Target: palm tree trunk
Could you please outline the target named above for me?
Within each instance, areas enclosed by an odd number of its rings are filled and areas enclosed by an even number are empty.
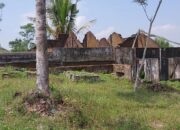
[[[47,95],[45,96],[49,96],[49,79],[48,62],[47,45],[46,27],[46,0],[36,0],[36,63],[37,79],[36,84],[38,92]]]

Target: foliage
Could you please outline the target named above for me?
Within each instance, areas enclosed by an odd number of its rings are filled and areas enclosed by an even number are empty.
[[[78,29],[76,27],[75,22],[77,15],[79,12],[78,8],[77,10],[77,5],[80,0],[76,0],[74,4],[72,1],[73,0],[51,0],[47,10],[48,14],[48,17],[51,23],[52,23],[52,27],[49,25],[47,25],[47,30],[54,38],[59,39],[61,33],[62,34],[69,34],[67,33],[74,31],[72,32],[78,33],[90,27],[93,22],[94,24],[95,20],[92,20],[88,22]]]
[[[149,0],[134,0],[134,2],[139,3],[141,5],[147,5],[148,4],[147,1]]]
[[[24,77],[25,78],[6,79],[2,80],[0,77],[0,122],[0,129],[10,130],[14,129],[21,130],[33,130],[37,129],[50,130],[50,129],[55,130],[74,130],[78,129],[109,130],[109,129],[116,130],[152,130],[156,129],[165,130],[175,130],[180,128],[180,115],[179,111],[180,103],[180,94],[173,92],[163,92],[155,93],[146,89],[139,89],[135,94],[132,89],[132,84],[128,80],[124,79],[116,79],[113,75],[107,74],[99,74],[103,82],[94,83],[84,82],[72,82],[64,77],[62,74],[58,75],[54,75],[50,74],[50,84],[52,92],[60,91],[64,101],[65,107],[60,107],[61,112],[55,112],[55,115],[53,117],[43,116],[38,115],[34,113],[27,113],[23,107],[21,107],[20,102],[22,102],[23,98],[30,90],[34,89],[35,83],[35,77],[28,78]],[[180,88],[180,83],[176,82],[172,83],[169,80],[167,84],[172,85],[176,89]],[[22,96],[13,97],[16,92],[21,92]],[[62,98],[56,94],[55,94],[57,98]],[[2,74],[0,70],[0,75]]]
[[[48,28],[49,32],[53,33],[57,39],[57,36],[58,38],[60,34],[64,33],[66,34],[70,32],[71,31],[75,31],[75,26],[74,28],[75,23],[75,19],[79,11],[77,8],[77,6],[78,0],[77,0],[75,4],[73,4],[71,0],[51,0],[51,4],[49,8],[48,9],[48,15],[50,20],[51,20],[53,27],[55,27],[55,32],[53,32],[54,30],[49,27]]]
[[[15,39],[14,41],[10,41],[9,44],[10,47],[12,52],[17,52],[28,51],[28,43],[24,41],[21,39]]]
[[[4,8],[5,4],[4,3],[0,3],[0,10],[2,10]],[[2,19],[1,20],[2,15],[2,12],[0,12],[0,22]]]
[[[143,68],[140,73],[140,79],[145,79],[145,73],[144,68]]]
[[[26,41],[29,45],[28,49],[29,48],[30,48],[34,47],[34,43],[33,42],[35,35],[35,28],[33,24],[31,23],[29,23],[25,25],[20,27],[21,30],[23,30],[18,33],[23,37],[23,41]]]
[[[25,25],[20,27],[21,31],[19,33],[22,38],[20,39],[15,39],[14,41],[10,41],[9,44],[9,45],[11,49],[11,51],[15,52],[26,51],[27,51],[35,46],[35,44],[33,42],[35,34],[35,29],[33,24],[29,23]]]
[[[161,38],[156,38],[155,41],[158,45],[160,45],[161,48],[167,48],[171,47],[169,43],[169,41],[168,43],[165,39]]]

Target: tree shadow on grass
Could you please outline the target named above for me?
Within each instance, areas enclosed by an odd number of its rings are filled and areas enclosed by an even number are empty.
[[[132,119],[130,118],[120,117],[115,121],[111,121],[107,122],[105,126],[110,129],[114,128],[112,129],[116,130],[148,130],[150,129],[146,123],[142,120],[137,120],[133,118]]]
[[[170,98],[171,95],[175,93],[178,94],[180,94],[180,91],[179,90],[165,84],[157,83],[155,84],[144,84],[144,86],[138,89],[136,92],[132,91],[128,90],[130,91],[121,91],[117,93],[117,96],[121,98],[124,98],[125,100],[129,100],[133,101],[131,100],[141,103],[154,103],[160,99],[159,97],[163,96],[166,97]],[[155,99],[156,98],[158,99]]]
[[[141,103],[152,102],[152,98],[159,95],[161,93],[155,93],[151,91],[149,91],[145,89],[140,89],[136,92],[132,91],[122,91],[117,93],[117,96],[120,98],[122,98],[126,100],[133,101]]]
[[[142,88],[140,89],[136,92],[132,91],[125,91],[119,92],[118,91],[117,96],[120,98],[130,102],[131,103],[132,101],[136,103],[140,103],[139,105],[144,108],[150,108],[154,107],[160,109],[166,109],[166,108],[171,106],[177,103],[179,101],[173,100],[174,95],[170,95],[172,94],[172,92],[155,92],[149,90],[145,88]],[[176,92],[173,92],[173,94],[174,93]]]

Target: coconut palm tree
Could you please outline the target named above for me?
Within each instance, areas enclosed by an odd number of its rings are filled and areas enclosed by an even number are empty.
[[[48,63],[47,46],[46,26],[46,0],[36,0],[36,48],[37,46],[36,53],[36,63],[37,75],[37,79],[36,83],[38,92],[43,94],[47,96],[49,96],[49,80]]]
[[[76,18],[78,13],[79,13],[79,10],[77,9],[77,5],[80,0],[76,0],[73,4],[71,0],[50,0],[50,4],[47,10],[48,12],[49,20],[51,21],[52,27],[48,25],[47,28],[48,32],[56,39],[59,39],[60,35],[63,34],[67,34],[72,31],[76,33],[78,33],[83,30],[88,28],[92,25],[91,24],[95,22],[95,20],[92,20],[87,23],[78,29],[76,28],[75,23]]]

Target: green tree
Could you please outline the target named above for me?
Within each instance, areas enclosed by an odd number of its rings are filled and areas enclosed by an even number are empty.
[[[33,41],[34,41],[35,33],[35,29],[33,24],[29,23],[25,25],[20,27],[21,31],[19,33],[21,37],[22,38],[17,39],[17,37],[14,41],[10,41],[9,44],[10,47],[12,52],[16,52],[27,51],[35,46],[35,45]]]
[[[20,27],[21,30],[23,30],[19,32],[19,33],[23,39],[23,41],[27,43],[28,47],[27,45],[28,49],[29,49],[33,48],[35,45],[33,41],[34,41],[35,33],[35,28],[33,24],[31,23],[29,23],[25,25]]]
[[[21,39],[15,39],[14,41],[10,41],[9,44],[10,47],[12,52],[20,52],[27,51],[28,50],[28,46],[27,42],[26,42]]]
[[[160,45],[161,48],[167,48],[171,47],[169,43],[169,42],[162,38],[156,38],[155,41],[158,45]]]

